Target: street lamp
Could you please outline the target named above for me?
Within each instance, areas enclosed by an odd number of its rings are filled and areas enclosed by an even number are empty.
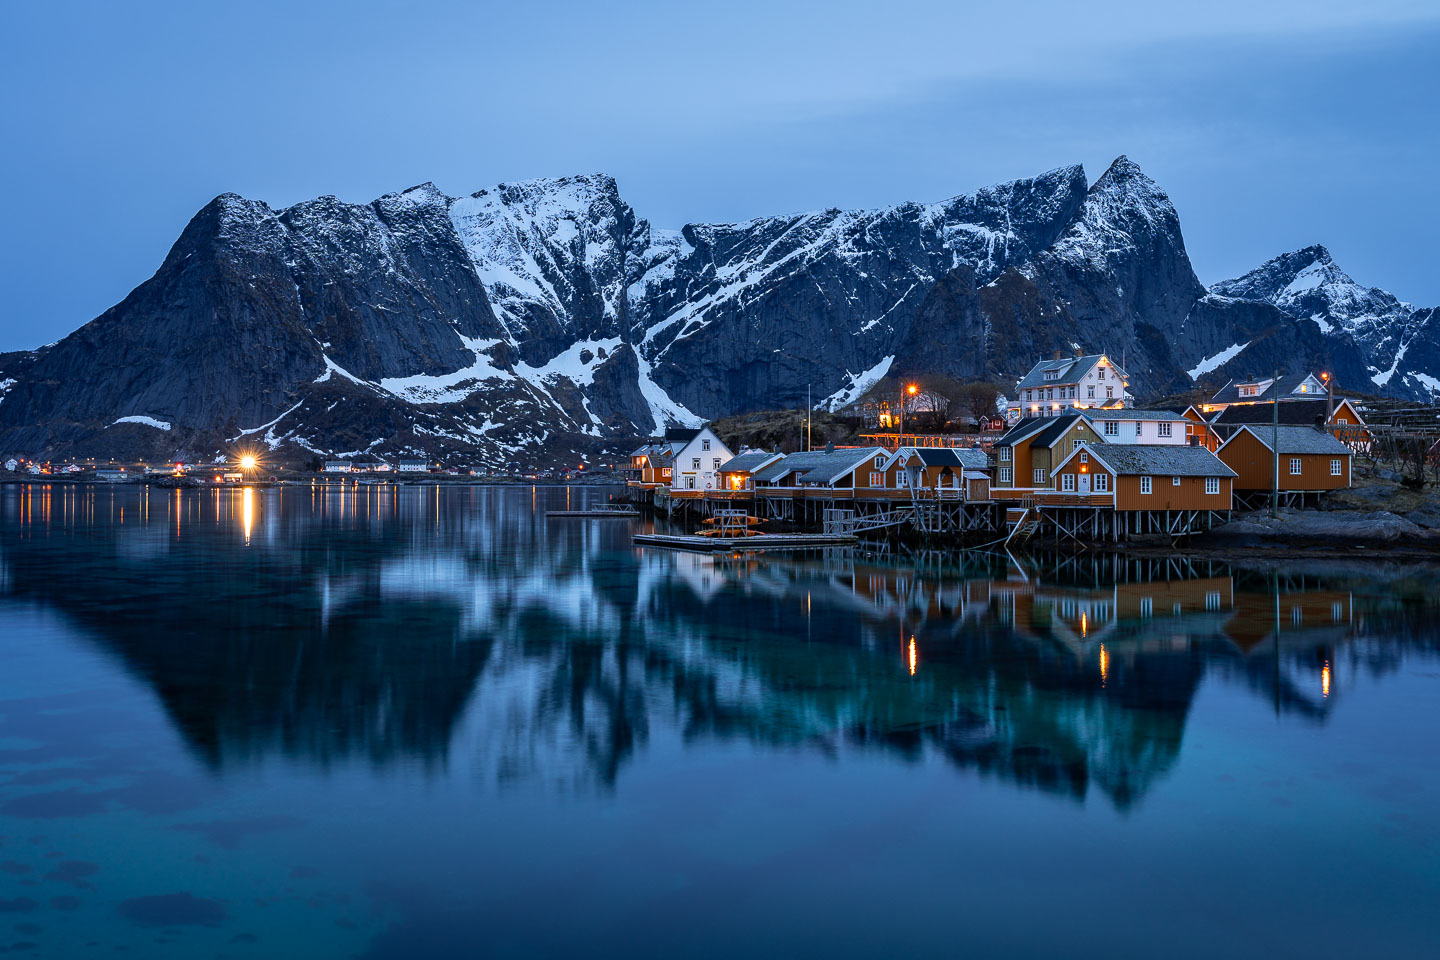
[[[900,397],[899,422],[899,433],[897,437],[897,450],[903,444],[905,397],[907,394],[912,398],[918,393],[918,386],[913,383],[906,386]]]

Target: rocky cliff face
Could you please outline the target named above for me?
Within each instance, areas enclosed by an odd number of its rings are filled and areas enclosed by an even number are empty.
[[[1083,348],[1123,356],[1143,397],[1236,372],[1303,365],[1333,369],[1342,385],[1415,396],[1440,383],[1440,326],[1433,315],[1349,280],[1320,246],[1294,252],[1206,292],[1191,270],[1175,209],[1158,185],[1122,156],[1091,186],[1078,165],[931,204],[910,203],[863,212],[836,210],[661,231],[636,216],[611,178],[599,175],[505,184],[453,199],[428,183],[360,206],[325,197],[281,210],[228,194],[198,212],[155,275],[110,310],[58,343],[31,353],[0,355],[0,454],[112,456],[212,455],[240,444],[264,445],[289,455],[422,452],[478,462],[521,464],[598,455],[666,425],[771,406],[848,402],[886,373],[1012,378],[1055,349]]]

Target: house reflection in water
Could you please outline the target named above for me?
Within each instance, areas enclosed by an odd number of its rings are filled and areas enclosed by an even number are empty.
[[[654,727],[677,723],[683,738],[743,741],[760,750],[883,751],[910,763],[933,758],[1009,783],[1083,801],[1095,792],[1120,808],[1136,803],[1177,761],[1188,710],[1203,677],[1235,678],[1283,712],[1323,721],[1342,692],[1338,652],[1360,657],[1349,640],[1359,618],[1349,593],[1320,581],[1232,573],[1221,565],[1139,572],[1112,567],[1038,574],[979,556],[967,570],[937,574],[841,552],[797,558],[745,554],[714,556],[633,549],[625,529],[544,522],[545,496],[525,490],[204,491],[125,501],[139,492],[68,493],[58,499],[26,489],[0,498],[0,587],[5,595],[52,606],[149,684],[196,755],[215,768],[280,756],[317,765],[419,761],[426,770],[470,764],[482,782],[526,778],[609,787],[642,755]]]

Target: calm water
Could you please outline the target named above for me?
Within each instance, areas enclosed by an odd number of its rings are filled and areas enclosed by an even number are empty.
[[[1196,566],[1149,572],[1091,560],[1048,572],[985,559],[941,572],[856,556],[715,558],[631,548],[629,521],[546,520],[543,510],[602,498],[603,492],[557,488],[165,491],[0,487],[0,949],[29,956],[257,957],[699,956],[1436,957],[1440,946],[1440,582],[1425,570],[1287,565],[1278,571]]]

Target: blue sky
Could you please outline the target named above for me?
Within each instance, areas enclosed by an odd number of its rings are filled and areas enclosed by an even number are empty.
[[[7,135],[0,171],[10,188],[0,240],[0,350],[37,346],[79,327],[151,275],[191,215],[215,195],[230,190],[280,206],[327,193],[358,202],[429,179],[453,195],[502,181],[579,172],[612,172],[636,212],[661,227],[806,209],[936,199],[1078,161],[1094,179],[1120,153],[1136,161],[1173,196],[1198,275],[1207,283],[1237,274],[1282,251],[1321,241],[1352,276],[1422,305],[1440,305],[1440,176],[1440,3],[1214,0],[1185,13],[1151,2],[915,3],[623,3],[242,3],[68,3],[61,0],[0,12],[0,120]]]

